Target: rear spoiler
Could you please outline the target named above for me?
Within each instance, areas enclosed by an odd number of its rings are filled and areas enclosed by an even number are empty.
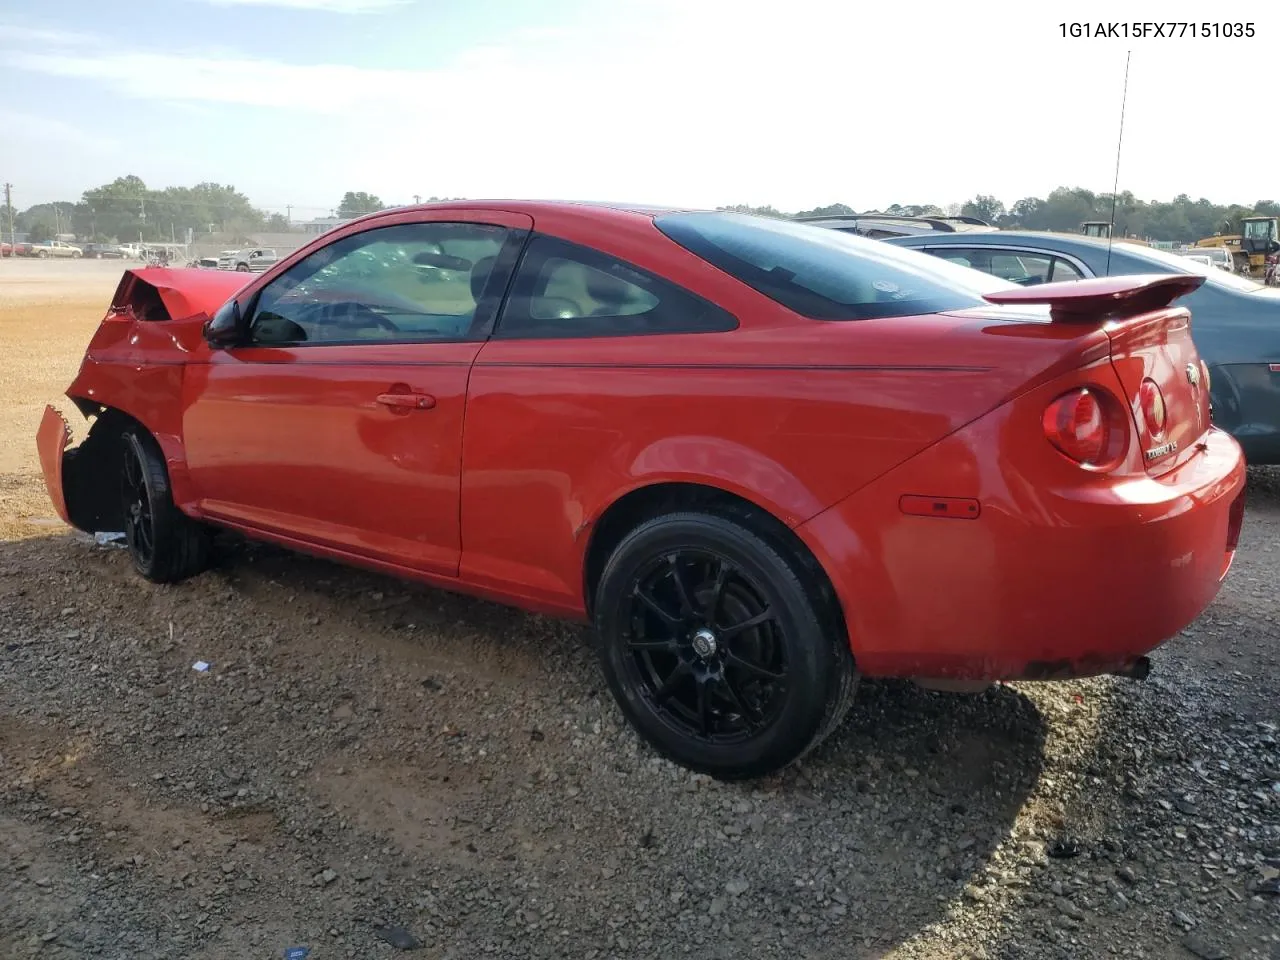
[[[999,305],[1049,305],[1052,320],[1063,322],[1099,321],[1134,316],[1168,307],[1175,299],[1199,289],[1207,277],[1194,274],[1151,274],[1107,277],[1060,282],[1000,291],[984,295],[987,301]]]

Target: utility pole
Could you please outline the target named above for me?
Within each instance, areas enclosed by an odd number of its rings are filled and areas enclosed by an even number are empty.
[[[12,184],[7,182],[4,184],[5,196],[5,202],[11,243],[16,247],[16,234],[14,228],[14,224],[13,209],[11,199]]]
[[[146,217],[145,210],[145,197],[140,195],[140,218],[139,243],[143,243],[143,231],[145,228]]]
[[[415,205],[420,204],[421,200],[421,196],[416,194],[412,196],[415,204]]]
[[[292,224],[291,212],[292,206],[291,204],[286,206],[286,219],[288,224]]]

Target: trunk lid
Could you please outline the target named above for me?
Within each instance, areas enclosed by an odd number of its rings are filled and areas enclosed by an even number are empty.
[[[1114,277],[1049,284],[988,294],[986,300],[1003,305],[1048,304],[1052,323],[1098,326],[1108,335],[1112,365],[1125,392],[1124,400],[1130,407],[1145,470],[1156,477],[1179,466],[1193,455],[1210,425],[1208,374],[1191,337],[1191,315],[1185,308],[1168,306],[1173,300],[1198,288],[1206,278],[1198,275],[1141,275]]]
[[[1191,319],[1185,310],[1175,309],[1150,314],[1124,322],[1108,333],[1112,342],[1112,364],[1131,402],[1144,462],[1149,473],[1159,475],[1177,467],[1191,456],[1210,424],[1208,377],[1191,337]],[[1163,424],[1153,423],[1152,407],[1163,405]]]

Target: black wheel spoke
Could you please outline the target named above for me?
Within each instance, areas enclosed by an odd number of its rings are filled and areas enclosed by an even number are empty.
[[[675,652],[677,646],[676,641],[670,638],[664,639],[642,638],[632,638],[627,641],[628,648],[635,650],[662,650]]]
[[[655,700],[660,703],[671,697],[686,679],[692,677],[692,667],[687,663],[681,662],[654,693]]]
[[[697,714],[699,727],[703,736],[709,735],[711,727],[709,680],[702,680],[696,683],[697,699]]]
[[[726,694],[726,698],[747,722],[750,727],[758,726],[760,719],[759,712],[748,705],[730,677],[726,675],[722,675],[720,684]]]
[[[711,588],[711,592],[705,613],[705,618],[709,624],[713,625],[717,624],[722,599],[727,581],[731,572],[731,568],[728,562],[722,560],[718,566],[716,576]]]
[[[726,641],[732,639],[746,631],[760,626],[774,619],[772,612],[767,608],[759,613],[739,623],[720,629],[719,636]]]
[[[729,651],[726,656],[725,661],[727,665],[731,665],[744,671],[769,680],[778,681],[785,678],[785,672],[776,672],[762,665],[753,662]]]
[[[670,613],[663,608],[656,598],[643,588],[637,587],[635,597],[647,608],[662,620],[667,626],[674,627],[682,624],[681,618]]]
[[[666,558],[670,569],[670,576],[673,582],[679,600],[681,617],[688,619],[694,615],[694,609],[690,594],[687,588],[680,568],[678,555],[674,554]]]

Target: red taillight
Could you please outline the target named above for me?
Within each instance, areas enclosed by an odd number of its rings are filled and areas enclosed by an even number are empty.
[[[1048,406],[1042,420],[1045,435],[1051,444],[1067,457],[1082,466],[1098,469],[1113,465],[1122,456],[1126,440],[1123,418],[1117,415],[1118,403],[1110,395],[1095,387],[1081,387],[1059,397]]]
[[[1150,379],[1143,379],[1139,389],[1139,401],[1146,427],[1152,437],[1158,438],[1163,433],[1167,419],[1167,410],[1163,395],[1157,383]]]

